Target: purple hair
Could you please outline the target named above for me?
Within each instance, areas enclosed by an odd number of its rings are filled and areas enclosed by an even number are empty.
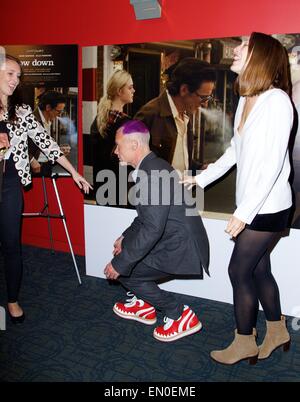
[[[134,134],[134,133],[141,134],[149,134],[149,131],[147,127],[142,121],[138,120],[129,120],[122,124],[120,128],[122,131],[123,135]]]

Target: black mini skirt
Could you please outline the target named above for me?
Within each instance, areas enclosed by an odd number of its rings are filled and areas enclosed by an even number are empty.
[[[288,225],[291,212],[291,208],[289,208],[275,213],[263,214],[257,214],[251,223],[252,224],[246,224],[245,228],[252,230],[259,231],[276,232],[280,232],[286,229]]]

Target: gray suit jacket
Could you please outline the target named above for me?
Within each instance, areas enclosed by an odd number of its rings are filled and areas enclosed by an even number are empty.
[[[137,182],[139,182],[141,193],[145,194],[149,201],[158,194],[169,197],[169,202],[165,206],[161,201],[158,206],[153,204],[145,205],[135,205],[138,215],[128,229],[123,233],[122,252],[113,258],[112,264],[118,273],[125,276],[129,276],[133,268],[141,261],[155,269],[174,275],[187,275],[196,274],[203,278],[203,268],[208,274],[209,254],[209,245],[207,235],[200,216],[186,216],[187,204],[177,205],[176,201],[185,191],[185,196],[189,197],[189,193],[178,181],[178,175],[169,189],[161,184],[157,185],[157,176],[162,170],[175,173],[170,164],[152,152],[143,159],[139,168]]]

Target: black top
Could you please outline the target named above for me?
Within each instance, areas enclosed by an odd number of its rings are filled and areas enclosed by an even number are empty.
[[[117,205],[119,194],[118,190],[119,170],[119,162],[117,157],[114,153],[115,145],[115,138],[116,132],[122,124],[131,119],[127,114],[110,109],[109,114],[108,124],[102,136],[99,132],[97,124],[97,116],[93,122],[90,129],[91,137],[92,158],[93,170],[93,183],[95,196],[98,189],[103,183],[96,182],[96,177],[98,172],[105,169],[111,170],[115,173],[117,181],[117,187],[116,191],[117,199]]]
[[[0,133],[6,133],[8,134],[9,132],[6,124],[8,124],[4,121],[0,121]]]
[[[3,169],[4,163],[3,159],[0,163],[0,203],[1,201],[2,188],[3,176]],[[0,121],[0,133],[7,133],[8,135],[8,130],[5,122],[4,121]]]
[[[3,181],[12,179],[15,180],[20,180],[19,176],[18,175],[12,155],[11,155],[9,159],[7,160],[2,160],[0,163],[0,202],[2,201],[1,200]],[[3,121],[0,121],[0,133],[6,133],[9,139],[9,131],[7,127],[7,122]]]
[[[110,110],[109,115],[107,126],[103,135],[100,134],[98,129],[97,122],[97,116],[94,120],[91,126],[90,132],[91,133],[93,160],[94,173],[95,175],[101,170],[106,169],[110,169],[117,173],[118,169],[118,158],[113,153],[115,146],[115,138],[116,132],[124,122],[130,120],[129,116],[121,112]]]
[[[8,137],[9,132],[6,124],[8,124],[4,121],[0,121],[0,133],[6,133]],[[1,166],[3,165],[3,161],[0,162]],[[1,167],[1,172],[2,172],[3,169]],[[1,149],[2,147],[2,146],[0,147]],[[1,173],[0,174],[1,176]]]

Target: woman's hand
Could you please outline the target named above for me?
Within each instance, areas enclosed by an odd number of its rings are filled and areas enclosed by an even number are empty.
[[[245,223],[240,220],[234,216],[232,216],[228,222],[225,232],[232,236],[232,237],[236,237],[243,231],[245,227]]]
[[[83,190],[85,194],[88,194],[90,189],[94,188],[87,182],[85,178],[80,175],[80,174],[76,171],[72,173],[72,177],[75,182],[78,186],[79,188]]]
[[[184,186],[188,188],[189,191],[195,184],[196,186],[196,183],[195,176],[183,176],[183,179],[178,182],[185,185]]]
[[[4,159],[5,155],[5,151],[6,152],[1,145],[1,142],[0,144],[0,162]]]
[[[61,166],[71,174],[73,179],[80,189],[84,189],[83,190],[86,194],[89,193],[89,190],[94,188],[75,170],[75,169],[65,156],[63,155],[58,158],[57,161]]]
[[[5,148],[9,148],[10,144],[9,143],[8,137],[6,133],[0,133],[0,148],[5,147]]]
[[[6,152],[10,145],[9,142],[8,138],[6,133],[0,133],[0,160],[1,162],[4,158]]]

